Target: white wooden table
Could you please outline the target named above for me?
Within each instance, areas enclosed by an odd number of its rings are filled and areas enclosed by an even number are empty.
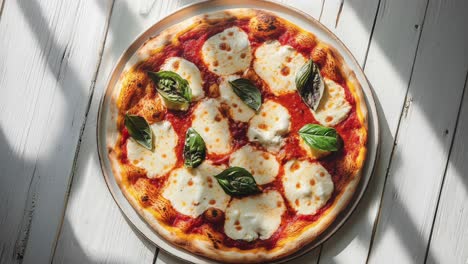
[[[176,259],[162,252],[137,234],[124,219],[107,189],[101,173],[97,156],[95,132],[98,106],[108,76],[119,55],[141,31],[191,0],[85,0],[0,0],[0,263],[180,263]],[[373,179],[359,207],[344,227],[321,247],[294,262],[297,263],[468,263],[468,47],[468,0],[283,0],[288,4],[309,13],[331,29],[351,50],[364,69],[376,95],[382,132],[381,153]]]

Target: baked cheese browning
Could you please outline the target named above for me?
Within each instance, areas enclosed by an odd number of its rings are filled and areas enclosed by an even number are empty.
[[[150,127],[154,136],[154,150],[149,150],[143,147],[132,138],[129,138],[127,145],[127,152],[128,160],[134,165],[147,171],[147,177],[152,178],[163,176],[171,170],[177,164],[177,158],[175,149],[178,141],[178,137],[169,121],[162,121],[152,124]]]
[[[250,120],[247,134],[250,141],[259,143],[269,150],[277,152],[284,144],[284,136],[290,131],[290,115],[287,109],[280,104],[270,100],[263,103],[259,112]]]
[[[212,99],[208,99],[200,102],[192,114],[193,117],[192,126],[201,136],[205,141],[208,154],[226,154],[230,152],[232,148],[232,138],[229,132],[229,127],[228,120],[220,113],[220,103],[216,100]]]
[[[250,62],[252,58],[250,42],[249,41],[248,36],[243,30],[238,27],[231,27],[209,38],[204,44],[202,48],[202,56],[204,61],[207,65],[209,70],[220,75],[228,75],[242,72],[250,66]]]
[[[208,162],[204,162],[199,167],[192,169],[182,167],[171,172],[163,192],[163,197],[169,200],[174,208],[181,213],[193,217],[197,217],[203,213],[209,208],[216,208],[224,211],[230,198],[222,189],[216,181],[213,175],[217,175],[226,168],[223,166],[215,166]]]
[[[233,75],[223,78],[219,86],[220,97],[223,103],[228,104],[227,110],[231,119],[241,122],[248,122],[253,115],[255,115],[255,111],[245,104],[235,93],[229,82],[237,79],[241,77]]]
[[[261,150],[257,150],[249,145],[247,145],[234,152],[230,155],[229,165],[232,167],[236,166],[244,168],[250,172],[255,179],[256,183],[261,185],[269,183],[274,181],[279,172],[280,165],[275,156],[270,153]]]
[[[312,215],[316,213],[318,209],[324,206],[330,198],[334,189],[334,185],[331,176],[325,168],[317,162],[313,163],[307,161],[291,160],[284,165],[284,176],[282,177],[282,181],[285,195],[291,207],[295,209],[299,214]]]
[[[253,67],[255,71],[266,83],[271,93],[278,96],[284,94],[291,93],[296,91],[295,80],[296,73],[302,65],[304,65],[306,61],[305,57],[299,53],[292,47],[288,45],[282,45],[277,40],[266,42],[256,49]]]
[[[322,125],[329,126],[334,126],[343,121],[348,115],[351,109],[351,104],[346,100],[345,89],[335,82],[327,78],[324,79],[325,85],[324,93],[322,99],[319,106],[316,111],[311,110],[315,117]]]
[[[282,216],[286,209],[283,199],[279,192],[275,191],[266,191],[264,193],[239,199],[233,199],[229,204],[226,210],[226,218],[224,226],[224,230],[227,236],[233,239],[246,241],[250,242],[258,238],[264,240],[270,238],[280,225],[281,223]]]
[[[189,61],[179,57],[171,57],[166,59],[162,66],[161,65],[161,70],[168,71],[172,71],[178,74],[183,78],[187,80],[192,93],[192,100],[198,100],[204,97],[203,83],[200,71],[199,70],[196,65]]]

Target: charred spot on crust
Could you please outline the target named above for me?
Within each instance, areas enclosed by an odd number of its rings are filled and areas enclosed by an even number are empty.
[[[323,75],[328,78],[336,82],[340,83],[343,79],[341,71],[338,64],[338,61],[332,50],[327,46],[323,44],[319,44],[311,51],[311,57],[314,62],[319,66]]]
[[[166,112],[166,109],[160,97],[148,94],[146,96],[140,99],[138,103],[131,108],[127,113],[132,114],[138,115],[143,117],[151,124],[155,122],[161,121],[164,117]]]
[[[250,20],[250,27],[254,36],[257,36],[263,38],[272,37],[276,36],[280,34],[282,30],[282,25],[280,21],[273,15],[268,14],[263,12],[257,12],[257,15]]]

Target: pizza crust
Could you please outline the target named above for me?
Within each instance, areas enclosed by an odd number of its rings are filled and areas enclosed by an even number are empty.
[[[358,118],[363,126],[361,136],[364,142],[356,162],[356,169],[343,190],[335,197],[334,201],[321,216],[318,220],[305,227],[299,234],[288,234],[288,239],[281,239],[274,249],[257,248],[246,250],[241,250],[237,248],[228,248],[222,245],[214,246],[212,242],[202,235],[186,234],[155,219],[152,211],[141,206],[140,202],[136,200],[131,191],[121,177],[121,170],[117,154],[113,150],[119,138],[119,132],[115,125],[119,112],[117,104],[122,85],[122,77],[118,81],[112,95],[109,109],[111,118],[106,123],[106,140],[109,152],[109,158],[115,179],[123,193],[131,205],[150,226],[163,238],[177,246],[192,253],[200,255],[219,261],[231,263],[256,263],[275,260],[290,255],[316,239],[319,235],[331,225],[338,215],[350,202],[360,180],[367,151],[366,147],[368,126],[366,102],[360,85],[354,73],[346,64],[335,48],[322,43],[332,51],[338,67],[356,101],[356,110]],[[122,76],[134,65],[148,58],[154,51],[172,41],[177,41],[176,37],[189,30],[194,26],[204,21],[220,20],[234,18],[254,17],[258,12],[252,9],[233,9],[197,16],[186,20],[167,29],[145,43],[132,57],[127,64]],[[285,20],[278,18],[284,22]]]

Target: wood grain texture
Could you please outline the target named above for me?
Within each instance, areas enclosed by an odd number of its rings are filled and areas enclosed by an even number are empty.
[[[139,5],[131,1],[117,0],[114,4],[102,61],[96,84],[96,88],[83,136],[67,209],[64,218],[64,222],[55,253],[54,262],[59,263],[152,263],[155,256],[156,248],[138,234],[124,218],[111,196],[108,190],[102,175],[96,149],[96,125],[98,106],[106,84],[107,78],[120,55],[143,30],[180,6],[185,5],[189,1],[156,1],[148,13],[142,12]]]
[[[358,207],[345,226],[337,234],[324,244],[321,256],[321,263],[365,263],[367,258],[373,232],[374,223],[378,213],[385,177],[394,143],[394,139],[409,83],[416,50],[421,30],[416,29],[414,25],[419,25],[423,22],[427,1],[421,0],[419,1],[381,1],[377,15],[370,45],[365,62],[365,72],[375,92],[375,98],[380,119],[381,137],[381,148],[380,157],[376,165],[376,169],[367,191]],[[356,12],[360,12],[360,7],[353,7]]]
[[[428,254],[429,258],[427,263],[434,264],[438,261],[442,261],[446,263],[462,263],[464,264],[468,262],[468,203],[468,179],[467,175],[468,169],[468,144],[467,146],[468,138],[468,83],[465,83],[465,88],[461,111],[458,118],[457,130],[456,130],[444,183],[440,200],[439,202],[436,220],[434,225]]]
[[[2,92],[0,99],[0,170],[2,175],[0,181],[0,246],[1,250],[0,263],[45,263],[49,262],[61,220],[77,145],[88,106],[97,63],[99,59],[106,28],[107,14],[99,12],[91,1],[74,1],[67,3],[60,1],[31,0],[27,1],[5,1],[0,21],[0,85]],[[104,3],[104,9],[109,9],[109,5]],[[93,21],[93,27],[89,26],[89,20]]]
[[[460,34],[461,26],[468,23],[468,18],[464,15],[468,10],[468,2],[461,0],[451,1],[430,1],[421,37],[411,82],[397,135],[397,144],[395,148],[384,193],[381,212],[369,258],[369,263],[422,263],[426,255],[426,250],[443,177],[447,163],[449,149],[451,144],[468,66],[468,49],[468,38],[466,34]],[[435,259],[434,255],[428,254],[428,262],[444,263],[444,259]]]

